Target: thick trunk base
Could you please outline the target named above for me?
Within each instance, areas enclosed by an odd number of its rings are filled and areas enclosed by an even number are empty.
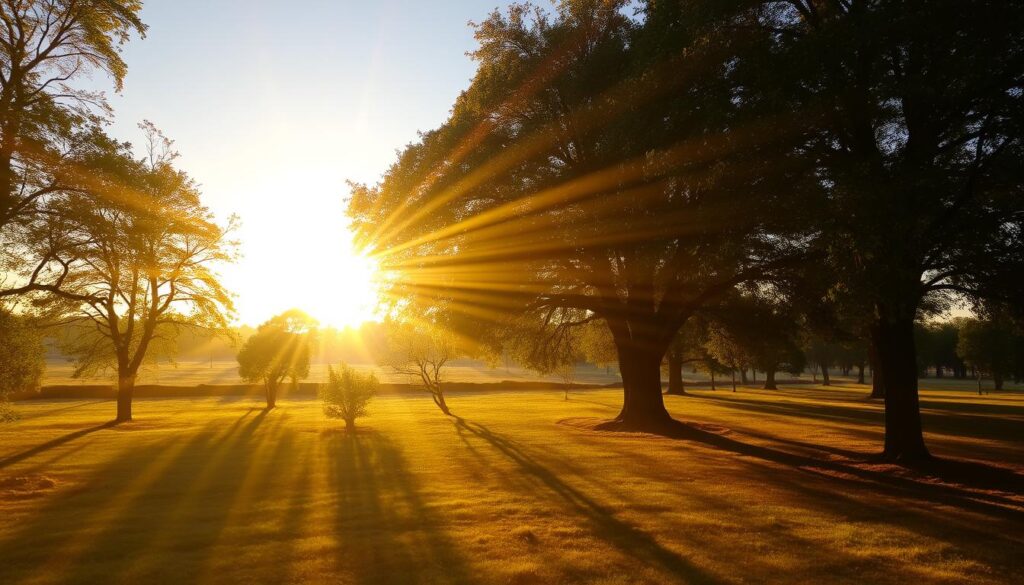
[[[132,421],[133,415],[132,410],[134,389],[136,378],[134,375],[123,374],[118,377],[118,389],[116,399],[116,415],[115,422],[119,423]]]
[[[885,403],[885,443],[883,453],[883,459],[904,463],[929,459],[930,455],[925,445],[921,422],[918,389],[918,374],[914,336],[913,310],[900,312],[901,318],[886,318],[883,311],[873,327],[873,339],[877,354],[878,371],[884,381]]]
[[[624,347],[619,347],[618,352],[623,381],[624,396],[622,409],[614,421],[622,429],[643,430],[662,430],[674,422],[665,407],[661,387],[661,372],[662,352],[655,349]]]
[[[117,395],[117,408],[115,422],[127,422],[131,421],[133,416],[132,411],[132,402],[133,388],[119,388]]]

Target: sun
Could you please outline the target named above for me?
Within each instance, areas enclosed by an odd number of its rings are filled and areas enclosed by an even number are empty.
[[[301,298],[296,300],[299,306],[320,322],[324,326],[332,326],[337,328],[356,327],[377,317],[376,313],[379,303],[378,273],[376,264],[371,258],[350,249],[347,254],[343,254],[334,259],[334,266],[319,279],[319,285]]]
[[[373,259],[358,250],[352,241],[352,234],[338,202],[322,198],[309,198],[299,204],[283,207],[252,207],[243,218],[239,235],[241,257],[237,263],[224,267],[225,284],[236,294],[236,313],[238,323],[255,326],[291,308],[301,309],[317,319],[323,327],[357,327],[367,321],[378,320],[377,312],[380,290],[377,264]]]

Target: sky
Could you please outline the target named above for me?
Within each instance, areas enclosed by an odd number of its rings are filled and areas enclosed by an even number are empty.
[[[181,167],[201,184],[205,203],[222,219],[233,213],[241,217],[241,261],[222,270],[225,284],[237,294],[238,321],[254,325],[292,306],[304,308],[327,324],[343,325],[367,317],[369,309],[347,306],[372,301],[372,293],[352,289],[365,286],[366,265],[353,258],[343,210],[348,190],[344,181],[375,182],[396,157],[396,150],[416,139],[417,132],[441,125],[460,91],[467,87],[476,67],[466,53],[474,48],[473,31],[467,22],[482,20],[499,5],[494,0],[392,1],[147,0],[141,17],[150,26],[145,39],[132,41],[122,51],[129,70],[121,94],[107,93],[116,115],[110,132],[122,140],[139,141],[138,121],[149,119],[175,141]],[[91,80],[101,88],[105,79]]]

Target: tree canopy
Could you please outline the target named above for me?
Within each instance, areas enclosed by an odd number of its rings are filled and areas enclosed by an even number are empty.
[[[22,289],[27,292],[41,291],[49,294],[37,297],[36,304],[53,322],[73,325],[80,329],[65,349],[78,359],[77,373],[114,368],[119,387],[118,420],[131,420],[131,397],[138,372],[154,345],[171,342],[181,328],[195,327],[218,331],[226,329],[234,303],[215,271],[218,264],[234,259],[234,243],[229,239],[233,224],[221,225],[201,202],[199,189],[186,173],[175,168],[171,142],[150,125],[143,125],[151,149],[145,158],[135,158],[129,144],[96,137],[89,160],[95,175],[83,192],[69,192],[62,199],[61,214],[47,215],[43,229],[36,230],[27,245],[40,260]]]
[[[391,294],[429,304],[441,298],[481,323],[504,324],[508,314],[524,316],[548,335],[595,320],[605,322],[614,339],[625,390],[620,421],[626,425],[661,425],[670,421],[662,403],[658,375],[663,354],[681,325],[699,308],[745,281],[765,277],[772,267],[803,251],[799,239],[779,237],[798,226],[794,215],[777,212],[786,201],[754,172],[765,165],[793,168],[770,153],[775,134],[733,127],[739,121],[730,90],[728,42],[708,48],[701,45],[703,31],[687,29],[673,43],[697,54],[682,62],[658,41],[675,35],[650,20],[646,27],[627,15],[626,2],[560,2],[552,13],[519,4],[476,25],[478,71],[470,87],[459,97],[447,122],[406,149],[378,186],[356,186],[348,209],[359,235],[394,276]],[[664,75],[676,67],[693,68],[689,75]]]
[[[267,409],[275,408],[279,388],[282,382],[289,378],[295,381],[308,377],[311,357],[316,342],[317,322],[301,310],[291,309],[261,324],[255,333],[247,339],[238,353],[239,375],[245,380],[261,383],[265,386]]]

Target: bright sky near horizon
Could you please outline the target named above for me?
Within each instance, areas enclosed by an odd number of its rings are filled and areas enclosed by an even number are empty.
[[[132,41],[123,52],[129,68],[123,93],[109,96],[117,119],[110,132],[121,139],[139,142],[138,122],[148,118],[176,142],[180,165],[202,185],[204,200],[222,219],[235,212],[241,217],[241,261],[222,270],[225,282],[236,294],[239,321],[254,325],[292,306],[306,309],[327,325],[355,324],[367,318],[373,294],[365,289],[365,264],[353,257],[342,206],[348,191],[344,181],[375,182],[395,158],[395,151],[443,121],[459,92],[467,86],[476,66],[465,53],[475,47],[469,20],[481,21],[498,5],[495,0],[447,0],[443,2],[322,0],[293,3],[268,0],[147,0],[142,17],[149,27],[146,39]],[[109,90],[105,79],[94,83]]]

